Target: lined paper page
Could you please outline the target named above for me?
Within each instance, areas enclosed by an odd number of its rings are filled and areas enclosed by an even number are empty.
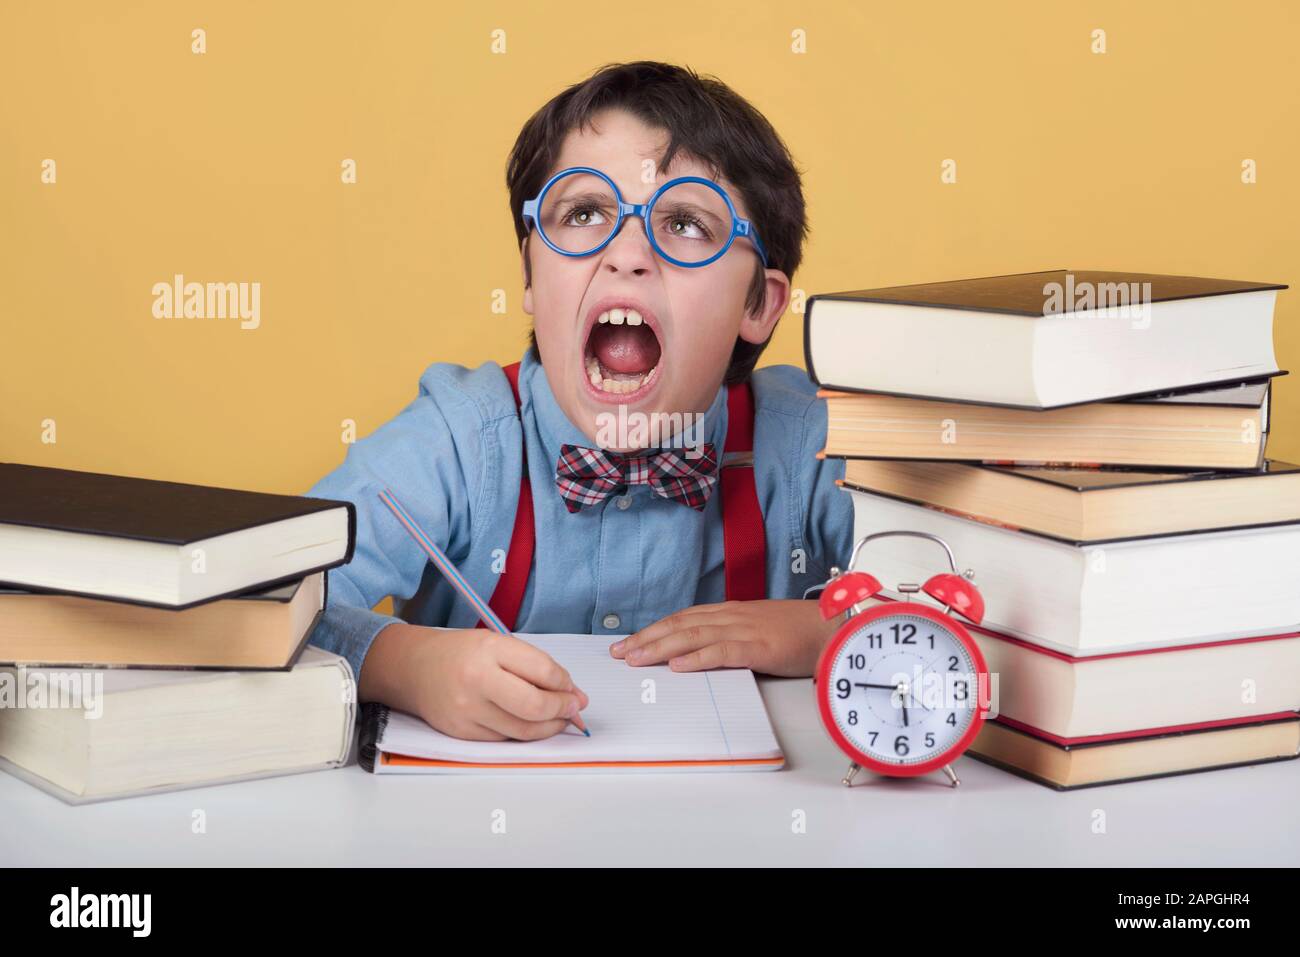
[[[393,710],[379,744],[381,750],[406,756],[477,763],[524,763],[725,760],[781,757],[781,753],[752,673],[742,669],[675,674],[666,665],[634,668],[610,656],[607,648],[621,636],[517,634],[520,638],[543,650],[565,668],[591,701],[581,715],[591,732],[589,739],[572,726],[551,738],[535,742],[477,742],[452,738],[435,730],[418,718]]]

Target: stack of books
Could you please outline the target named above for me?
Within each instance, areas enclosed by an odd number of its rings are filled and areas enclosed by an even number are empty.
[[[355,533],[355,508],[347,502],[251,492],[0,462],[0,675],[0,766],[72,803],[338,765],[347,758],[355,715],[354,680],[346,660],[305,645],[326,604],[326,570],[351,560]]]
[[[1266,458],[1271,382],[1279,374],[1272,347],[1273,309],[1279,285],[1147,274],[1055,271],[813,296],[805,320],[805,361],[829,409],[825,455],[846,458],[842,487],[854,498],[854,538],[892,528],[931,532],[949,543],[960,565],[971,570],[987,604],[983,624],[970,629],[996,678],[995,712],[971,747],[973,756],[1061,789],[1294,758],[1300,744],[1300,466]],[[871,543],[857,563],[886,584],[885,600],[899,600],[894,583],[923,581],[938,569],[932,544],[898,536]]]

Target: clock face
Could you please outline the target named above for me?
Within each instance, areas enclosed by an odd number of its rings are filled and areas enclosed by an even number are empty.
[[[830,660],[826,682],[819,690],[828,706],[822,711],[851,745],[875,763],[901,768],[925,764],[960,745],[979,715],[979,672],[982,668],[952,627],[924,614],[895,612],[877,616],[864,615],[870,620],[856,624]]]

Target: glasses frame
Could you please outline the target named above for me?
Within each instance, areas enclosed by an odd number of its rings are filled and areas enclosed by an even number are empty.
[[[618,235],[626,218],[632,214],[641,218],[647,239],[654,252],[669,263],[686,268],[697,268],[709,265],[726,254],[738,237],[748,238],[760,256],[765,268],[771,268],[767,253],[751,222],[739,216],[731,199],[725,190],[711,179],[695,176],[678,177],[662,184],[644,204],[626,203],[613,179],[601,171],[590,167],[579,166],[561,170],[549,179],[535,198],[524,202],[521,215],[527,225],[534,227],[546,246],[561,255],[572,258],[580,258],[592,255],[602,250]],[[649,225],[651,211],[661,195],[671,188],[684,183],[697,183],[711,188],[721,196],[730,212],[732,223],[731,233],[719,251],[708,258],[698,262],[686,262],[670,256],[658,244]],[[606,182],[612,190],[618,207],[618,218],[608,236],[592,249],[584,252],[570,252],[555,245],[547,236],[538,216],[541,205],[549,190],[560,180],[579,173],[594,174]]]

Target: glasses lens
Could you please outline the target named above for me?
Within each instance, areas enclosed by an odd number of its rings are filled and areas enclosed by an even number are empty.
[[[693,263],[701,262],[714,256],[724,247],[731,235],[733,226],[732,214],[723,196],[708,186],[698,183],[682,183],[673,186],[660,195],[651,212],[653,234],[659,246],[671,257],[682,262]]]
[[[539,211],[540,226],[547,239],[558,248],[566,252],[579,254],[591,251],[608,237],[613,230],[618,218],[618,204],[612,188],[604,179],[589,173],[573,173],[565,176],[554,183],[542,199]]]

